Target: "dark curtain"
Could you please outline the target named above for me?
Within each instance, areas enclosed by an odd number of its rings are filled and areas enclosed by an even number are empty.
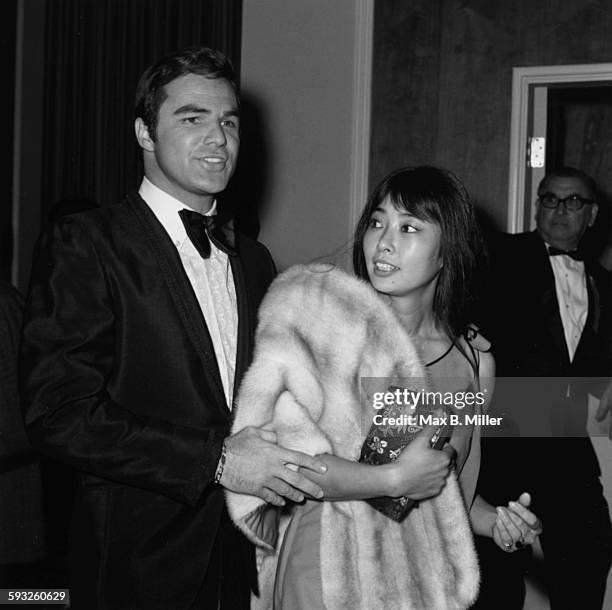
[[[47,3],[47,12],[43,152],[43,187],[42,218],[46,219],[55,204],[70,205],[90,201],[105,205],[119,201],[128,189],[137,187],[141,178],[140,155],[134,136],[133,100],[137,79],[147,66],[168,52],[191,45],[207,45],[226,52],[239,72],[242,0],[52,0]]]
[[[5,88],[5,95],[0,97],[0,115],[6,149],[10,151],[7,159],[5,154],[5,161],[0,168],[0,178],[2,185],[2,198],[3,204],[0,208],[0,279],[10,280],[12,256],[13,235],[12,230],[13,165],[14,111],[14,97],[16,46],[16,27],[17,5],[16,0],[9,0],[3,4],[2,21],[0,32],[0,67]]]

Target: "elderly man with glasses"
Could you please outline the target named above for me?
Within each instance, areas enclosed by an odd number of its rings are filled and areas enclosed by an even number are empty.
[[[552,610],[576,608],[601,610],[612,557],[612,532],[609,509],[602,492],[599,464],[586,430],[588,394],[602,392],[601,378],[610,375],[612,358],[612,276],[584,253],[589,228],[594,224],[598,211],[597,186],[592,178],[576,168],[562,168],[548,173],[539,185],[536,206],[536,231],[498,237],[491,246],[492,270],[480,322],[493,344],[499,381],[492,409],[500,408],[511,416],[518,404],[527,416],[508,438],[484,438],[479,493],[494,506],[525,490],[532,495],[532,510],[542,518],[544,531],[541,537],[545,565],[537,577],[548,593]],[[488,547],[486,540],[478,540],[483,579],[479,608],[521,608],[525,591],[522,577],[527,570],[535,571],[527,549],[507,556]],[[547,422],[549,433],[534,432],[535,419]],[[506,381],[514,392],[504,392],[504,378],[521,378]]]

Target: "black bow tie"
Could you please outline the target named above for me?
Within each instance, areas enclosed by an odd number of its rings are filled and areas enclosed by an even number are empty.
[[[205,259],[210,257],[211,251],[210,240],[222,251],[231,256],[236,256],[233,234],[230,230],[223,230],[216,226],[215,221],[216,216],[206,216],[194,211],[184,209],[178,212],[183,223],[188,236],[199,253]]]
[[[580,261],[584,260],[582,253],[578,250],[574,250],[570,251],[559,249],[549,245],[548,252],[549,256],[566,255],[572,258],[573,260]]]

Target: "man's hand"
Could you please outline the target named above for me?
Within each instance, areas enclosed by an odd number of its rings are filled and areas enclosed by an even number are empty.
[[[288,465],[293,465],[323,474],[327,468],[324,463],[303,453],[282,448],[276,444],[276,434],[271,431],[253,427],[248,427],[227,438],[225,442],[226,458],[220,482],[225,488],[235,492],[257,496],[274,505],[281,506],[285,504],[284,497],[295,502],[301,502],[304,498],[304,494],[317,498],[322,497],[323,493],[320,487]]]
[[[430,440],[438,428],[436,424],[423,429],[418,435],[402,452],[398,459],[393,463],[395,470],[391,496],[407,496],[413,499],[420,500],[438,495],[444,486],[448,475],[451,460],[447,452],[430,448]]]
[[[600,399],[599,405],[595,415],[595,419],[600,422],[604,420],[608,415],[612,413],[612,379],[608,384],[602,395]],[[610,427],[608,433],[610,440],[612,440],[612,419],[611,417]]]

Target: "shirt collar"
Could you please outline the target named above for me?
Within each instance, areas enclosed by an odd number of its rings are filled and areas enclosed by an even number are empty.
[[[139,194],[155,215],[167,232],[173,241],[181,243],[187,238],[186,230],[179,216],[178,212],[184,209],[194,209],[167,193],[155,185],[144,176],[139,189]],[[217,201],[214,200],[212,206],[205,215],[212,216],[217,214]]]
[[[558,263],[562,263],[566,267],[573,268],[584,269],[584,260],[575,260],[568,256],[554,256],[549,258],[550,262],[554,270],[554,265]],[[547,255],[550,248],[551,248],[551,244],[543,240],[546,247]]]

